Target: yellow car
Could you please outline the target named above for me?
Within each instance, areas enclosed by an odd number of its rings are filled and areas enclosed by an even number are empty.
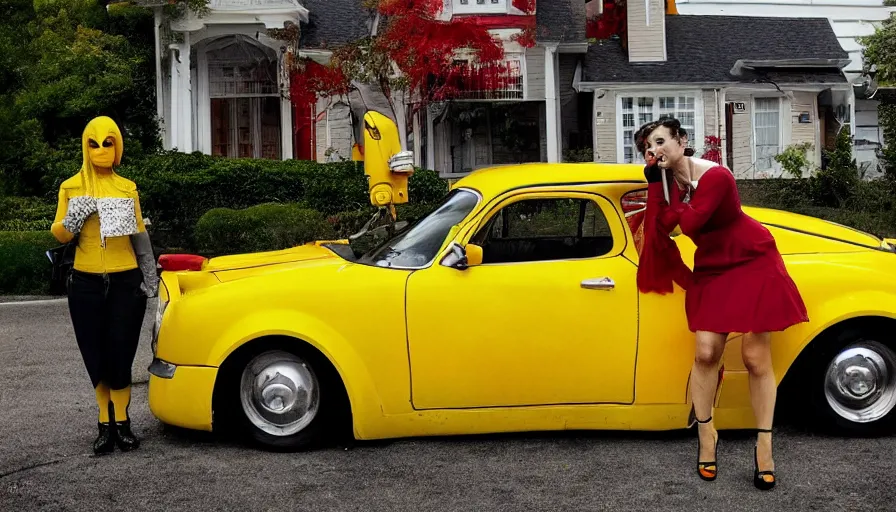
[[[695,337],[687,328],[682,289],[668,295],[640,294],[636,287],[637,223],[646,195],[642,166],[618,164],[526,164],[478,171],[457,182],[438,209],[360,258],[343,242],[318,242],[281,251],[198,259],[163,272],[148,397],[153,414],[164,423],[203,431],[233,426],[262,446],[275,449],[301,449],[342,428],[358,439],[570,429],[686,429],[693,421],[688,389]],[[811,321],[773,336],[773,360],[780,387],[779,400],[805,404],[817,423],[856,434],[893,429],[896,411],[896,243],[814,218],[765,209],[744,208],[772,231],[806,303]],[[733,334],[726,349],[714,416],[719,429],[755,428],[738,334]],[[687,264],[692,264],[694,246],[686,236],[675,236]]]

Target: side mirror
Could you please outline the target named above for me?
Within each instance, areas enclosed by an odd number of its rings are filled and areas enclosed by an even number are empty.
[[[483,248],[475,244],[467,244],[465,248],[467,263],[468,266],[477,266],[482,264],[483,260]]]
[[[452,243],[449,249],[449,251],[441,261],[441,265],[460,270],[464,270],[472,266],[479,265],[482,263],[483,251],[481,247],[474,244],[468,244],[465,248],[456,243]]]

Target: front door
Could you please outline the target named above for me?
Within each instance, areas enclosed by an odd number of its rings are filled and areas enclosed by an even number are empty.
[[[637,345],[637,309],[636,266],[621,255],[626,243],[623,220],[611,202],[602,196],[582,192],[518,193],[495,205],[471,234],[470,242],[483,247],[483,264],[459,270],[436,264],[410,275],[407,291],[407,322],[413,406],[420,409],[523,406],[557,404],[632,403]]]

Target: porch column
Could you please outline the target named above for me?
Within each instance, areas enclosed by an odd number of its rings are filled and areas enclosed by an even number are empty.
[[[292,105],[290,99],[281,97],[281,159],[286,160],[294,158],[293,137],[293,129]]]
[[[179,152],[190,153],[193,147],[193,130],[192,93],[190,61],[190,33],[183,33],[184,42],[173,44],[169,47],[172,51],[171,64],[171,146],[177,148]]]
[[[164,148],[169,148],[168,132],[164,104],[162,69],[162,53],[164,50],[161,44],[160,28],[162,23],[162,14],[161,7],[153,7],[154,15],[154,32],[156,83],[156,92],[157,114],[159,121],[160,134]]]
[[[426,169],[431,170],[435,170],[435,148],[434,125],[430,110],[428,107],[423,110],[426,118],[425,120],[427,129],[426,131],[427,135],[426,142],[427,146],[426,157]]]
[[[549,45],[545,47],[545,91],[546,113],[546,125],[547,159],[548,163],[556,163],[560,161],[559,135],[560,131],[560,119],[559,96],[557,92],[557,45]]]
[[[169,57],[170,69],[170,99],[169,104],[170,110],[168,118],[169,128],[168,135],[169,149],[179,149],[180,142],[180,85],[181,77],[179,72],[178,61],[179,45],[172,43],[169,47],[170,59]]]

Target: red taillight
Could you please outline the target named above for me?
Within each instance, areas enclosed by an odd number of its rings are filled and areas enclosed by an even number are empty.
[[[628,218],[633,214],[638,213],[638,210],[642,210],[646,208],[647,202],[647,190],[637,190],[626,194],[622,197],[621,202],[623,212]]]
[[[198,255],[186,254],[164,254],[159,257],[158,262],[163,271],[197,271],[202,270],[202,267],[207,258]]]
[[[636,247],[640,255],[640,251],[643,237],[643,222],[647,204],[647,190],[637,190],[625,194],[621,199],[621,206],[629,227],[634,237]]]

